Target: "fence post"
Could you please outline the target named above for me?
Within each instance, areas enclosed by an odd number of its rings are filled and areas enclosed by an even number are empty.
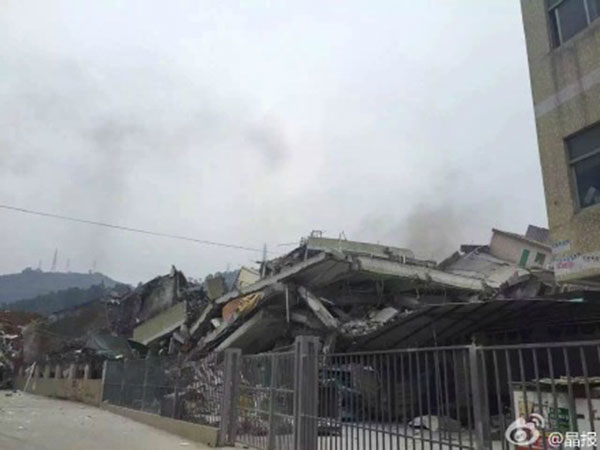
[[[482,364],[485,364],[481,348],[474,344],[469,346],[469,360],[471,384],[473,415],[475,430],[475,441],[477,450],[487,450],[491,449],[491,444],[489,430],[489,415],[488,400],[486,397],[486,387],[487,379],[482,379],[484,373]]]
[[[104,399],[105,385],[106,387],[107,377],[107,370],[108,360],[104,360],[103,364],[102,375],[101,389],[100,396],[100,403],[102,403]]]
[[[275,404],[276,400],[275,398],[276,380],[278,367],[277,366],[277,355],[273,353],[270,358],[271,362],[270,380],[269,399],[269,413],[268,422],[269,430],[268,428],[267,449],[272,450],[275,448],[275,434],[276,429],[275,418]]]
[[[142,393],[141,410],[144,411],[145,409],[145,402],[147,386],[148,365],[148,358],[144,358],[144,376],[142,389]]]
[[[124,406],[124,402],[123,397],[125,384],[126,372],[126,360],[123,360],[122,368],[121,373],[121,384],[119,400],[119,406]]]
[[[241,349],[230,349],[224,351],[223,390],[221,400],[221,417],[218,438],[218,445],[221,446],[229,445],[230,446],[234,445],[237,437],[238,413],[239,389],[241,361]]]
[[[77,373],[77,365],[73,363],[69,365],[69,373],[68,377],[71,381],[72,380],[76,379]]]
[[[178,363],[178,365],[177,370],[175,378],[174,392],[173,405],[172,418],[177,419],[179,418],[178,409],[179,401],[178,401],[181,372],[180,368]]]
[[[318,365],[319,341],[317,337],[311,336],[297,336],[294,346],[295,359],[294,388],[294,448],[298,450],[312,450],[318,448]]]

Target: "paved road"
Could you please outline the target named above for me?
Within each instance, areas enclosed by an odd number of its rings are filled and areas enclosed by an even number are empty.
[[[198,450],[210,448],[199,444],[193,443],[179,437],[97,408],[67,401],[57,400],[21,393],[17,393],[7,396],[7,391],[0,391],[0,449],[7,450],[43,449],[48,450],[129,450],[167,449]]]

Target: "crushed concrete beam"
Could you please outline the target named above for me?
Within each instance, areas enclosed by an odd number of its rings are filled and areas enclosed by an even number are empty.
[[[298,292],[302,299],[306,302],[309,307],[315,314],[320,321],[329,329],[337,329],[340,324],[338,320],[329,312],[320,299],[311,293],[303,286],[298,287]]]

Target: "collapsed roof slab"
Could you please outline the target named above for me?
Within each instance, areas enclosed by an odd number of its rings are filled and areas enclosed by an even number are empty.
[[[392,258],[402,259],[415,257],[414,253],[408,249],[369,243],[354,241],[350,241],[343,239],[336,239],[311,236],[304,240],[307,250],[329,252],[338,252],[342,254],[362,255],[387,259]]]
[[[192,336],[196,335],[197,331],[204,325],[211,321],[210,320],[218,315],[219,310],[214,303],[209,303],[204,309],[201,314],[194,322],[190,328],[190,333]]]
[[[239,327],[229,336],[215,348],[215,351],[221,351],[230,348],[240,348],[243,353],[257,353],[271,349],[275,342],[284,334],[286,327],[285,320],[280,317],[272,315],[265,310],[262,310],[249,319]]]
[[[485,283],[481,280],[465,276],[448,273],[437,269],[420,266],[404,264],[392,261],[365,257],[358,257],[355,259],[356,265],[356,270],[387,276],[419,280],[419,281],[428,282],[447,288],[459,289],[467,291],[478,292],[483,291],[486,287]]]
[[[447,272],[472,278],[476,278],[484,281],[489,286],[493,288],[499,288],[513,277],[523,277],[527,278],[531,276],[531,271],[520,267],[515,264],[502,260],[484,252],[473,252],[464,255],[460,255],[452,261],[448,261],[444,268]]]
[[[443,287],[458,289],[474,292],[479,292],[485,289],[485,283],[474,278],[448,273],[430,267],[406,264],[396,261],[366,256],[344,257],[338,257],[325,253],[321,253],[285,269],[280,272],[241,289],[233,291],[221,297],[214,302],[218,305],[222,305],[237,297],[261,290],[270,285],[280,282],[291,282],[312,289],[323,287],[338,281],[352,277],[356,277],[358,272],[362,272],[366,275],[384,276],[432,282]]]
[[[133,339],[136,341],[146,345],[173,332],[186,322],[186,302],[180,302],[151,319],[144,322],[133,330]]]
[[[267,277],[252,284],[230,292],[217,299],[215,303],[219,305],[223,305],[229,301],[243,295],[258,291],[270,285],[277,283],[290,277],[308,268],[328,259],[328,255],[324,253],[321,253],[302,262],[294,265],[283,270],[277,274]]]
[[[223,321],[219,327],[208,333],[199,341],[198,346],[201,349],[213,346],[217,344],[243,325],[239,325],[244,321],[248,321],[247,317],[251,315],[263,305],[267,303],[275,297],[284,294],[285,288],[281,283],[274,283],[261,291],[261,295],[251,302],[245,304],[233,312],[228,319]],[[236,298],[231,301],[235,302]]]

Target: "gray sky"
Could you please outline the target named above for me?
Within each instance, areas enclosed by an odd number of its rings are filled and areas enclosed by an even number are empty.
[[[270,250],[280,252],[291,249],[276,245],[295,241],[317,228],[336,238],[341,230],[349,238],[409,247],[422,257],[443,258],[461,243],[486,243],[494,227],[523,233],[528,222],[546,226],[545,211],[520,10],[517,0],[329,1],[94,1],[3,1],[0,18],[0,203],[198,238],[259,247],[266,241]],[[54,249],[59,247],[59,269],[70,257],[72,270],[88,270],[96,259],[98,270],[122,281],[137,282],[168,271],[172,263],[192,277],[253,262],[261,253],[217,248],[36,217],[0,210],[0,273],[14,272],[43,260],[43,268],[48,270]]]

